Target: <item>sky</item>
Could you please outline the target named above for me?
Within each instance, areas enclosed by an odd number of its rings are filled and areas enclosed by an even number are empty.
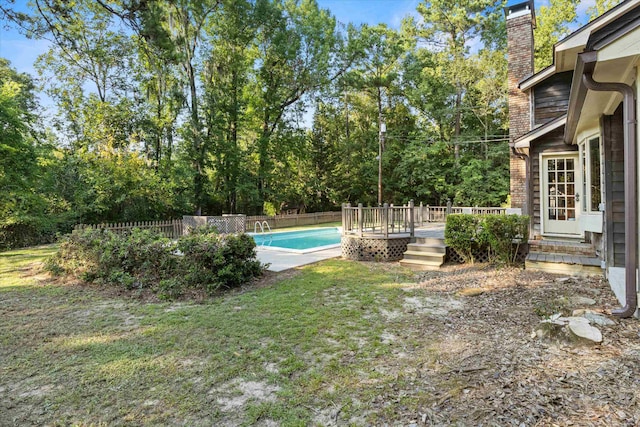
[[[320,7],[329,9],[339,22],[343,24],[351,23],[358,24],[366,23],[372,25],[384,23],[393,28],[399,28],[403,18],[409,14],[416,14],[416,7],[421,0],[317,0]],[[13,67],[20,72],[25,72],[35,76],[34,64],[38,56],[48,50],[49,42],[45,40],[30,40],[14,29],[5,27],[4,23],[0,23],[0,56],[9,59]],[[582,0],[578,6],[578,16],[585,16],[587,8],[594,4],[595,0]],[[15,0],[15,9],[22,11],[27,11],[27,0]],[[536,8],[549,5],[549,0],[534,0]],[[45,104],[48,100],[42,100]]]

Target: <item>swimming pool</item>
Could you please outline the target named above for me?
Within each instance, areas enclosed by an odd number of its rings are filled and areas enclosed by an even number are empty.
[[[257,233],[259,234],[250,233],[254,239],[258,247],[270,248],[295,252],[312,252],[338,246],[341,240],[341,234],[340,229],[336,227],[328,228],[308,229],[295,231],[266,233]]]

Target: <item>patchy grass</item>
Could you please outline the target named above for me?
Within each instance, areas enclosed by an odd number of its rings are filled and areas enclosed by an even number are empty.
[[[556,397],[542,397],[535,384],[557,385],[558,378],[546,378],[561,363],[548,348],[577,363],[566,370],[586,364],[585,352],[593,351],[611,363],[616,357],[624,361],[601,367],[590,358],[588,375],[607,376],[607,369],[625,368],[628,375],[615,387],[631,391],[640,352],[602,346],[573,354],[528,337],[540,320],[534,309],[572,290],[566,281],[554,288],[552,277],[522,278],[520,271],[455,268],[419,276],[394,264],[360,263],[332,260],[270,278],[268,285],[245,288],[200,303],[182,302],[167,303],[143,302],[90,287],[52,282],[34,268],[53,248],[48,248],[0,253],[0,421],[0,425],[50,424],[69,425],[308,425],[451,424],[532,424],[556,420],[554,410],[565,410]],[[614,415],[602,422],[632,421],[638,412],[614,412],[629,407],[609,396],[606,403]],[[589,393],[589,388],[571,382],[577,377],[564,375],[562,398],[573,398],[572,392]],[[462,287],[482,287],[485,293],[472,297],[456,296]],[[599,284],[592,284],[594,298],[604,294]],[[536,407],[526,402],[529,397],[538,399]],[[637,386],[627,397],[638,398]],[[584,292],[585,282],[574,286]]]
[[[47,286],[18,278],[29,262],[41,259],[51,249],[39,249],[30,256],[26,250],[4,254],[2,268],[13,278],[2,282],[0,315],[5,319],[0,327],[1,351],[0,424],[60,422],[64,424],[83,422],[100,424],[137,423],[198,425],[252,423],[260,419],[269,419],[288,425],[312,423],[317,411],[334,408],[330,402],[340,402],[344,416],[352,416],[362,411],[355,390],[363,379],[369,377],[368,360],[390,356],[390,347],[382,343],[385,319],[377,308],[382,298],[390,310],[402,308],[400,284],[412,276],[403,270],[391,275],[385,268],[337,261],[317,265],[274,286],[235,294],[198,304],[183,303],[155,304],[106,297],[95,288],[51,284]],[[377,382],[386,377],[382,374],[374,373]]]

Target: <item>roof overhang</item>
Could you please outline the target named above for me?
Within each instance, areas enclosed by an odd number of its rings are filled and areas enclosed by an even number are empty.
[[[517,139],[511,144],[516,150],[526,149],[530,148],[531,142],[563,126],[567,123],[567,115],[563,115],[541,126],[540,126]]]
[[[640,5],[640,0],[629,0],[621,3],[574,32],[555,44],[553,50],[553,64],[550,66],[524,79],[520,82],[519,87],[523,91],[531,88],[554,74],[567,71],[574,70],[577,65],[577,58],[580,53],[584,51],[592,34],[608,25],[617,19]]]
[[[597,92],[589,91],[584,81],[584,75],[590,75],[597,81],[605,83],[620,83],[631,84],[635,78],[635,73],[634,69],[640,57],[640,31],[633,31],[640,27],[640,19],[631,22],[626,26],[594,43],[590,41],[596,49],[578,54],[572,83],[568,107],[567,122],[563,139],[565,143],[571,144],[575,143],[576,134],[601,114],[611,114],[622,98],[617,92]]]
[[[555,65],[550,65],[552,66],[547,67],[539,72],[531,76],[527,77],[520,82],[518,87],[523,91],[527,90],[555,74],[556,74],[556,69]]]

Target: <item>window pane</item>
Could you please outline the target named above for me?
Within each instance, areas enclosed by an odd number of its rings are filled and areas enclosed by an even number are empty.
[[[556,163],[555,159],[549,159],[548,162],[548,170],[551,171],[555,170],[556,168]]]
[[[574,160],[572,159],[566,159],[566,169],[569,170],[574,170]]]
[[[599,138],[594,138],[589,141],[590,169],[590,176],[591,204],[590,209],[593,211],[598,211],[601,200],[601,181],[600,158],[600,153]]]
[[[557,169],[560,170],[564,170],[565,168],[565,160],[563,159],[558,159],[557,162]]]

